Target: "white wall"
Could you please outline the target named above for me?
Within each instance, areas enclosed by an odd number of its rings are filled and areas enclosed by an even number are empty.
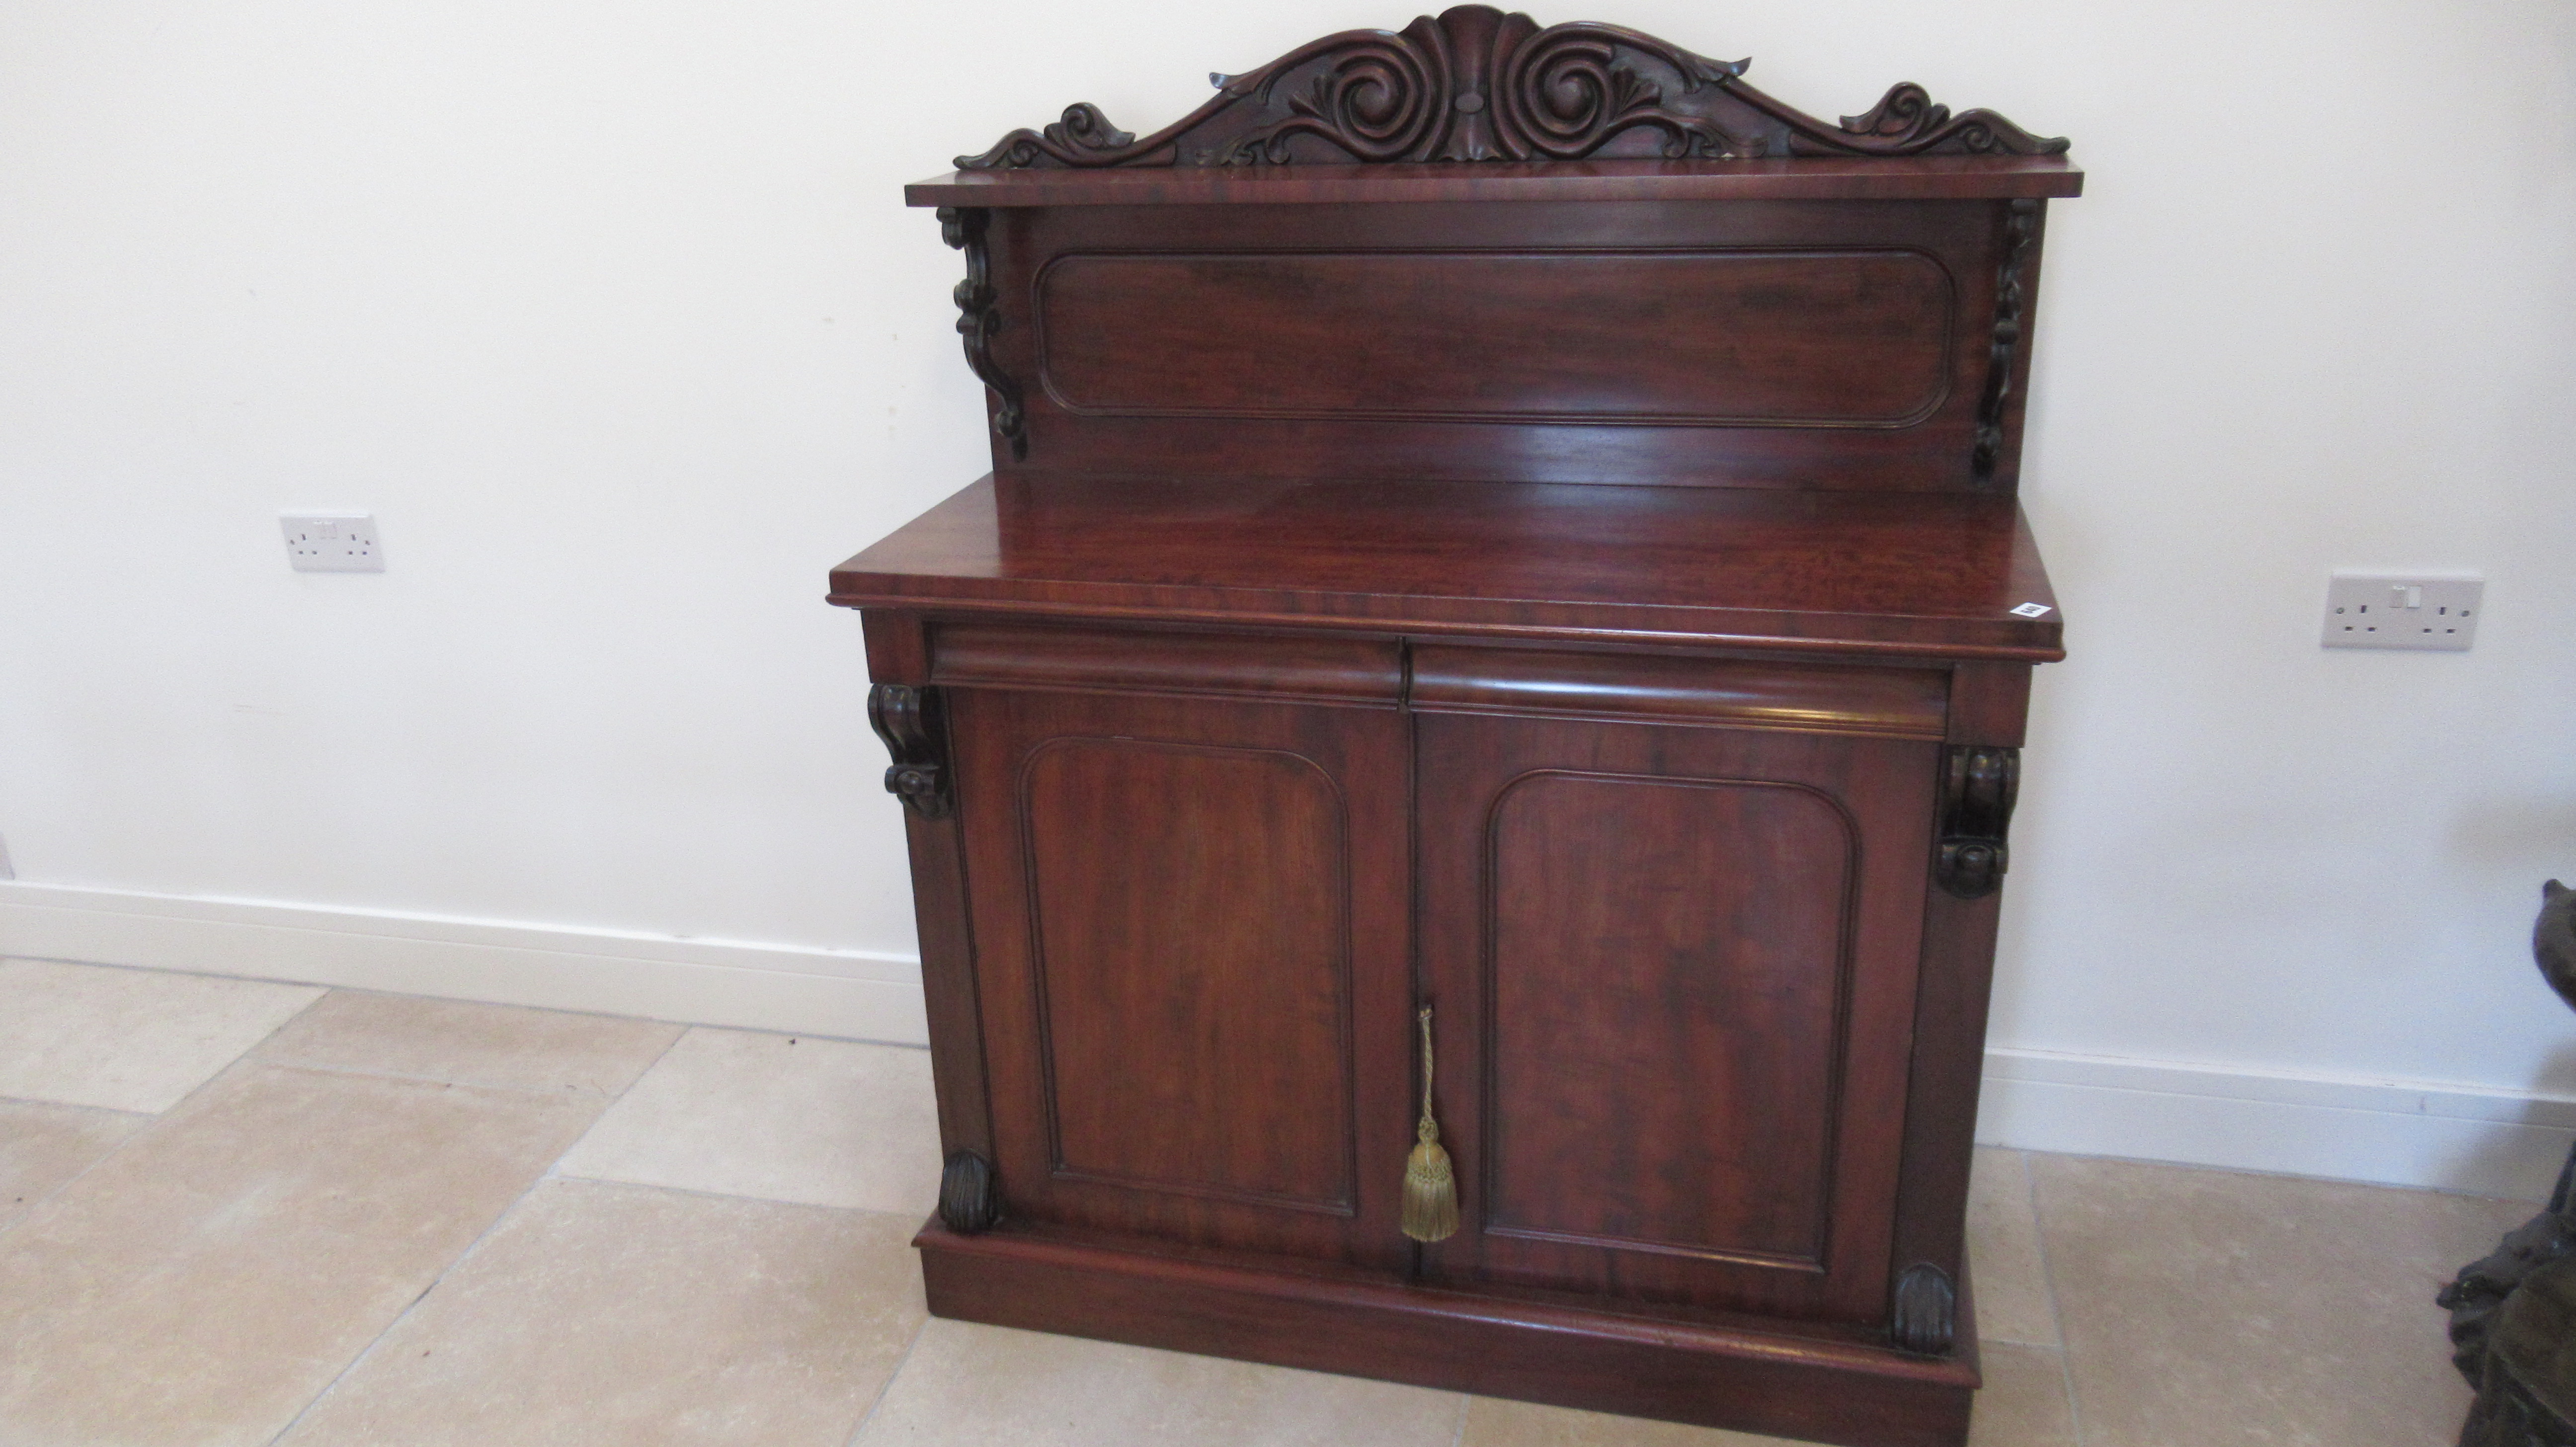
[[[622,978],[654,1012],[902,1035],[912,939],[897,820],[863,721],[857,619],[819,602],[827,567],[978,472],[980,401],[950,329],[957,262],[898,186],[1082,98],[1141,133],[1197,104],[1207,70],[1244,70],[1326,30],[1410,19],[1354,0],[1237,12],[1168,0],[1109,9],[994,0],[942,10],[770,0],[378,5],[13,0],[0,12],[0,833],[22,884],[0,887],[0,946],[322,978],[345,956],[399,987],[614,1007]],[[2000,973],[1994,1135],[2039,1144],[2530,1191],[2575,1114],[2576,1024],[2531,977],[2521,941],[2541,877],[2576,873],[2576,586],[2569,581],[2576,381],[2576,12],[2559,2],[2145,5],[1857,3],[1730,10],[1632,0],[1605,17],[1755,66],[1754,82],[1819,114],[1861,111],[1898,78],[2074,139],[2092,194],[2053,210],[2026,494],[2066,605],[2072,660],[2042,673]],[[2481,569],[2491,605],[2472,655],[2321,653],[2314,614],[2332,567]],[[376,512],[391,571],[354,577],[287,572],[274,514],[301,504]]]

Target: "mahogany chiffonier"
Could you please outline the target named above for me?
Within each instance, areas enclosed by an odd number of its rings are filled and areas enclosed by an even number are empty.
[[[920,1247],[932,1311],[952,1317],[1869,1447],[1960,1444],[1979,1377],[1962,1235],[1992,952],[2031,666],[2061,657],[2059,615],[2015,498],[2046,201],[2080,191],[2065,145],[1899,85],[1869,113],[1831,124],[1771,100],[1722,63],[1630,31],[1461,7],[1392,32],[1336,34],[1236,77],[1191,118],[1139,140],[1081,104],[908,191],[966,256],[959,330],[988,395],[994,471],[834,571],[830,601],[863,610],[872,710],[907,822],[946,1174]]]

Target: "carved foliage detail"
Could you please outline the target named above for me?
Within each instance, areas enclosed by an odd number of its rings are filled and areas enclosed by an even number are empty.
[[[2028,198],[2009,202],[2003,258],[2000,263],[1990,345],[1989,374],[1980,400],[1972,459],[1972,474],[1981,481],[1993,477],[2003,444],[2003,422],[2025,307],[2023,273],[2037,222],[2039,203]]]
[[[1920,1262],[1901,1274],[1894,1292],[1890,1323],[1890,1337],[1901,1350],[1926,1355],[1946,1355],[1952,1350],[1955,1331],[1956,1291],[1950,1276],[1938,1266]]]
[[[947,819],[953,807],[945,749],[946,736],[939,695],[934,688],[880,683],[871,689],[868,707],[869,724],[888,748],[892,762],[885,775],[885,788],[922,819]]]
[[[1043,164],[1042,156],[1069,165],[1112,163],[1135,144],[1134,134],[1116,128],[1097,107],[1084,101],[1067,107],[1060,120],[1039,131],[1021,130],[1013,132],[982,157],[974,158],[971,169],[1023,168]],[[958,158],[957,165],[970,167],[969,158]]]
[[[1016,130],[981,155],[957,158],[960,168],[1234,165],[1578,159],[1599,154],[1726,158],[2063,152],[2068,142],[2035,137],[1989,110],[1953,114],[1911,82],[1893,87],[1869,113],[1831,124],[1782,104],[1740,81],[1750,61],[1718,62],[1625,28],[1581,21],[1541,29],[1529,16],[1473,4],[1418,18],[1401,32],[1352,31],[1315,41],[1253,72],[1214,76],[1221,94],[1185,120],[1141,140],[1116,128],[1093,106],[1079,103],[1043,130]]]
[[[1840,118],[1839,125],[1847,137],[1860,137],[1901,154],[1948,152],[1971,154],[2056,154],[2070,148],[2065,138],[2037,138],[1991,110],[1976,109],[1954,116],[1947,106],[1934,103],[1922,85],[1900,81],[1870,111],[1861,116]]]
[[[959,1150],[949,1155],[943,1170],[938,1207],[941,1222],[954,1232],[970,1235],[985,1231],[1001,1221],[1002,1209],[994,1167],[985,1157],[971,1150]]]
[[[946,243],[964,253],[968,273],[952,293],[960,314],[957,326],[971,370],[995,393],[999,404],[991,421],[995,432],[1006,440],[1015,459],[1025,459],[1028,449],[1022,389],[993,360],[991,342],[1003,325],[997,288],[992,284],[989,254],[985,239],[990,212],[980,209],[940,208],[936,211]]]
[[[2019,750],[1996,747],[1953,747],[1948,750],[1941,799],[1940,835],[1934,873],[1941,888],[1954,896],[1973,900],[1995,892],[2008,866],[2006,836],[2017,789]]]

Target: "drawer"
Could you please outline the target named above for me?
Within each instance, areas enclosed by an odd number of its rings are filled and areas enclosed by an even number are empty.
[[[966,686],[1143,693],[1395,706],[1402,697],[1403,669],[1400,645],[1392,640],[1064,627],[1010,623],[961,622],[936,625],[931,639],[931,677],[935,683]]]
[[[1557,652],[1425,643],[1414,648],[1409,703],[1421,712],[1502,714],[1729,725],[1879,737],[1938,740],[1944,736],[1950,674],[1935,668],[1809,666],[1614,652]]]

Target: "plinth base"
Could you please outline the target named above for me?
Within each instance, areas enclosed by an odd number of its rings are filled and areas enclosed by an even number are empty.
[[[1861,1342],[1689,1322],[1117,1249],[1009,1227],[971,1236],[952,1233],[934,1219],[918,1236],[931,1312],[939,1316],[1580,1408],[1863,1447],[1963,1447],[1978,1377],[1972,1306],[1961,1281],[1957,1354],[1935,1360]]]

